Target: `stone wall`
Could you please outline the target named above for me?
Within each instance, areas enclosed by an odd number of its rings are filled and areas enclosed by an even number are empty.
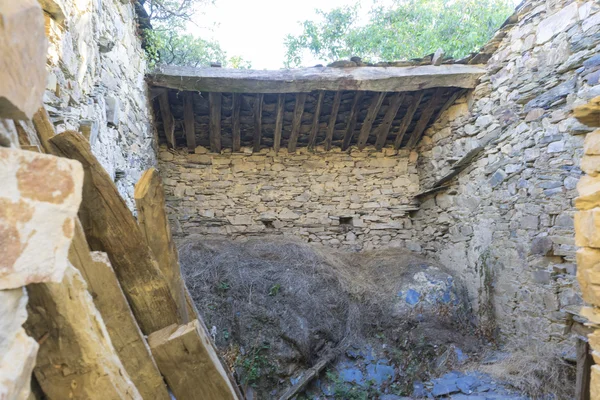
[[[516,23],[505,28],[497,37],[499,47],[487,64],[488,72],[474,92],[447,112],[426,134],[419,147],[418,169],[423,190],[436,186],[434,182],[453,170],[453,166],[462,164],[461,157],[473,158],[448,188],[422,199],[421,210],[414,214],[415,233],[424,253],[446,265],[466,281],[474,308],[479,314],[482,328],[490,333],[499,330],[505,335],[525,336],[543,340],[562,340],[567,308],[581,304],[580,292],[575,280],[575,247],[573,227],[573,200],[577,195],[576,184],[581,175],[579,164],[583,145],[582,134],[590,130],[570,115],[573,107],[599,94],[600,5],[596,2],[544,1],[528,1],[516,13]]]
[[[248,147],[241,153],[209,154],[205,148],[198,147],[195,154],[168,151],[162,147],[159,154],[160,162],[174,234],[181,236],[195,233],[229,235],[234,237],[265,234],[297,235],[308,241],[356,250],[390,246],[414,248],[411,238],[411,223],[407,213],[414,208],[411,198],[419,189],[418,176],[415,163],[418,154],[406,151],[396,152],[387,148],[384,153],[369,149],[362,151],[341,152],[339,148],[326,153],[320,148],[313,154],[303,148],[291,155],[283,148],[277,156],[270,148],[254,154]]]
[[[44,0],[47,33],[50,43],[47,66],[49,74],[44,100],[45,106],[59,133],[68,129],[76,130],[88,135],[94,154],[113,178],[130,208],[134,209],[133,188],[143,171],[156,162],[151,117],[144,77],[146,66],[144,55],[136,29],[135,15],[132,2],[119,0]]]

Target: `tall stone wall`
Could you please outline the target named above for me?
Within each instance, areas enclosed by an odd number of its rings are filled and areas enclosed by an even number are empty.
[[[397,152],[387,148],[384,153],[370,149],[345,152],[335,149],[330,152],[318,151],[312,153],[303,148],[290,155],[284,148],[277,154],[268,148],[253,154],[249,148],[242,153],[208,154],[206,149],[198,147],[195,155],[161,149],[159,156],[174,235],[205,234],[229,235],[233,237],[267,234],[278,234],[299,236],[307,241],[322,243],[330,246],[358,250],[390,246],[414,248],[415,244],[411,242],[411,223],[407,213],[413,208],[412,197],[420,189],[415,162],[418,154],[405,151]]]
[[[115,181],[121,194],[126,200],[130,209],[134,208],[133,187],[144,170],[156,163],[153,134],[145,80],[146,65],[143,51],[137,34],[134,9],[131,1],[117,0],[44,0],[42,4],[45,10],[47,33],[50,43],[47,65],[49,74],[44,100],[45,106],[58,132],[70,129],[82,132],[88,136],[95,155]]]
[[[600,5],[596,2],[548,1],[528,1],[517,11],[515,24],[507,27],[497,36],[499,47],[487,64],[487,74],[476,89],[462,103],[451,108],[434,127],[427,132],[418,149],[418,169],[423,189],[430,188],[467,154],[474,159],[447,189],[425,197],[413,220],[418,241],[426,254],[452,269],[466,281],[474,308],[479,314],[481,327],[490,333],[499,330],[505,335],[525,336],[543,340],[562,340],[567,308],[581,304],[580,291],[576,283],[575,247],[573,227],[573,200],[577,195],[576,184],[582,173],[579,166],[583,144],[582,134],[590,130],[571,116],[572,108],[599,94],[600,60]]]

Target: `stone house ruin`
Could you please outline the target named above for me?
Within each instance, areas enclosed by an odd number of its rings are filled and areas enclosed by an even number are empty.
[[[525,0],[480,52],[462,60],[424,58],[407,62],[370,66],[317,67],[287,71],[238,71],[214,68],[147,67],[136,26],[134,5],[129,0],[24,0],[17,3],[0,1],[0,49],[12,59],[0,63],[0,224],[0,399],[55,398],[168,398],[167,386],[179,398],[240,398],[244,397],[219,358],[181,279],[174,240],[195,235],[236,239],[280,234],[348,252],[401,247],[440,263],[464,282],[479,330],[504,340],[536,341],[566,348],[588,336],[594,360],[600,350],[595,329],[599,323],[596,271],[598,256],[598,150],[596,145],[600,118],[600,5],[595,0]],[[579,386],[591,376],[591,398],[600,398],[600,370],[590,364],[587,345],[578,344],[587,367],[579,371]],[[202,364],[202,383],[191,373],[173,374],[177,360]],[[185,355],[177,345],[187,340],[193,350]],[[35,390],[29,394],[32,372]]]

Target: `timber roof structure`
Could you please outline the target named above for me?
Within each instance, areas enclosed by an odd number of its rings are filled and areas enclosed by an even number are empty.
[[[484,70],[476,65],[445,64],[441,65],[394,66],[316,67],[300,69],[270,71],[162,66],[147,76],[154,96],[153,102],[160,141],[174,148],[186,147],[192,152],[198,144],[216,152],[228,148],[235,152],[248,145],[256,151],[266,147],[275,149],[286,148],[292,153],[300,146],[312,148],[323,145],[326,151],[336,146],[346,150],[352,145],[362,149],[370,144],[377,147],[412,148],[418,143],[426,129],[464,92],[475,87]]]

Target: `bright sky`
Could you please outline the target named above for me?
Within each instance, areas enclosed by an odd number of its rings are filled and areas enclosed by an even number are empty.
[[[191,33],[206,38],[212,37],[218,40],[229,57],[237,55],[252,62],[252,69],[282,69],[285,52],[284,39],[287,34],[299,34],[302,30],[298,22],[316,18],[315,8],[327,10],[347,4],[354,4],[356,0],[302,0],[298,1],[286,0],[215,0],[215,4],[202,7],[202,14],[194,21],[198,26],[190,25],[188,29]],[[307,65],[320,63],[320,60],[311,60]],[[206,29],[212,27],[213,31]]]

